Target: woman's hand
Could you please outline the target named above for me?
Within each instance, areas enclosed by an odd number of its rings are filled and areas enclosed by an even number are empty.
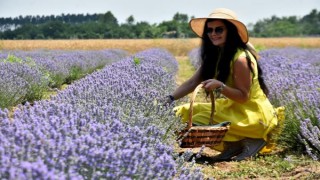
[[[174,101],[174,97],[170,95],[163,97],[158,99],[159,105],[162,106],[170,106]]]
[[[223,84],[222,82],[215,79],[209,79],[202,82],[203,85],[203,88],[207,91],[213,91],[213,90],[218,88],[222,86]]]

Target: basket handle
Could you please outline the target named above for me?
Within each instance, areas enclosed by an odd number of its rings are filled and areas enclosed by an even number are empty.
[[[192,126],[193,107],[193,106],[195,99],[196,96],[199,91],[203,86],[203,84],[199,84],[195,89],[192,94],[190,102],[189,115],[189,117],[187,129],[190,129]],[[210,91],[209,93],[211,101],[211,113],[210,118],[209,125],[213,125],[213,120],[215,109],[215,98],[213,92],[214,91]]]

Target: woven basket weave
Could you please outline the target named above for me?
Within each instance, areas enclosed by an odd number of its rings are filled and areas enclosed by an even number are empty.
[[[179,133],[179,136],[178,141],[181,141],[180,147],[185,148],[191,148],[200,147],[204,146],[209,147],[219,144],[222,140],[225,135],[225,133],[229,130],[230,122],[224,122],[220,124],[214,125],[213,124],[213,120],[215,109],[215,99],[214,95],[212,91],[210,93],[210,97],[212,105],[210,118],[209,125],[205,126],[192,126],[193,106],[195,98],[198,92],[203,86],[204,85],[200,84],[195,89],[192,95],[190,104],[188,126],[183,130]]]

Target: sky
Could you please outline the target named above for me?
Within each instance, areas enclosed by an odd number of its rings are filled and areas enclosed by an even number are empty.
[[[293,16],[302,17],[310,13],[313,8],[320,12],[320,0],[191,0],[193,1],[187,0],[0,0],[0,17],[14,17],[30,15],[61,15],[62,13],[67,14],[84,14],[105,13],[109,11],[116,17],[119,23],[125,23],[127,18],[132,15],[136,22],[146,21],[151,24],[172,20],[175,13],[185,14],[189,16],[200,17],[205,17],[211,13],[216,8],[220,8],[221,7],[233,10],[244,24],[255,23],[259,20],[269,18],[274,15],[278,17]]]

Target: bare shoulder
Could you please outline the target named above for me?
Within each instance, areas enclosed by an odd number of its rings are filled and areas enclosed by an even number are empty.
[[[247,67],[248,65],[247,66],[247,61],[246,57],[242,56],[239,56],[237,60],[234,62],[234,66],[237,67]]]

